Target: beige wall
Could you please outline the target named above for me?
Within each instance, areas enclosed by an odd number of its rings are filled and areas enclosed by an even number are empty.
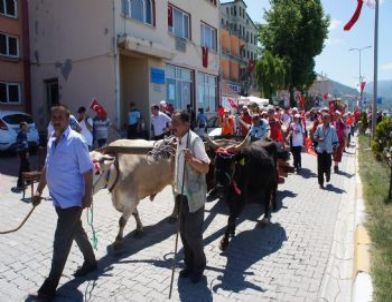
[[[112,120],[116,121],[115,90],[115,69],[113,53],[113,18],[112,1],[104,0],[29,0],[30,20],[30,37],[32,72],[33,115],[41,122],[39,126],[44,127],[47,120],[45,79],[58,78],[59,86],[60,102],[67,104],[74,113],[80,105],[88,107],[93,97],[97,97],[104,106]]]
[[[197,69],[208,73],[218,75],[219,67],[219,51],[215,53],[210,52],[209,57],[209,68],[205,69],[202,65],[202,56],[200,31],[201,21],[202,21],[214,27],[219,31],[219,7],[216,7],[206,0],[174,0],[170,1],[164,0],[155,0],[156,11],[156,26],[146,25],[123,16],[121,10],[121,0],[117,0],[116,4],[117,6],[116,32],[119,34],[126,34],[139,39],[158,43],[168,49],[175,53],[173,60],[168,61],[173,64],[193,69]],[[183,10],[191,15],[191,40],[187,42],[186,53],[175,51],[175,40],[174,36],[168,32],[168,2]]]

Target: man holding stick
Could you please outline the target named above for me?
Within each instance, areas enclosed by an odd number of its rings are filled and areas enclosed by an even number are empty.
[[[208,173],[210,160],[205,150],[204,144],[200,137],[190,129],[190,117],[188,112],[178,112],[173,115],[171,127],[173,134],[177,137],[178,141],[175,164],[175,176],[176,182],[175,186],[176,200],[179,213],[179,230],[184,250],[185,260],[185,268],[180,273],[180,278],[185,278],[190,277],[193,283],[197,283],[201,280],[206,264],[206,259],[203,248],[203,236],[204,207],[206,199],[206,182],[205,175]]]

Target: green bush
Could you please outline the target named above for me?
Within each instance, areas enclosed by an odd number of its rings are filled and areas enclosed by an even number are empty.
[[[392,144],[392,123],[391,119],[387,117],[383,117],[382,121],[377,124],[376,129],[375,136],[371,144],[373,153],[374,153],[377,160],[382,160],[384,159],[390,161],[390,156]]]
[[[366,131],[369,126],[368,120],[367,118],[367,114],[366,112],[362,112],[361,114],[360,121],[360,130],[359,128],[360,133],[365,134]]]

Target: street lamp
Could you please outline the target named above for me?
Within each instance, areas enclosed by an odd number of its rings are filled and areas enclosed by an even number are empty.
[[[362,69],[361,65],[363,64],[361,63],[362,57],[362,51],[368,49],[369,49],[373,46],[368,45],[361,48],[350,48],[349,51],[358,51],[359,57],[359,76],[360,100],[359,105],[360,109],[362,106],[362,102],[363,92],[361,88],[361,84],[363,80],[362,73],[361,69]]]

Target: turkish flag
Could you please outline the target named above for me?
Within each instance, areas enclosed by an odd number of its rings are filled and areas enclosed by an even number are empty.
[[[107,115],[107,113],[104,108],[98,101],[96,98],[93,98],[91,103],[90,108],[91,109],[96,112],[99,117],[106,117]]]
[[[202,63],[203,67],[208,68],[208,48],[207,46],[203,46],[202,49]]]
[[[357,6],[355,11],[351,18],[344,27],[344,29],[345,31],[349,31],[355,23],[356,23],[360,16],[364,2],[364,0],[357,0]]]

